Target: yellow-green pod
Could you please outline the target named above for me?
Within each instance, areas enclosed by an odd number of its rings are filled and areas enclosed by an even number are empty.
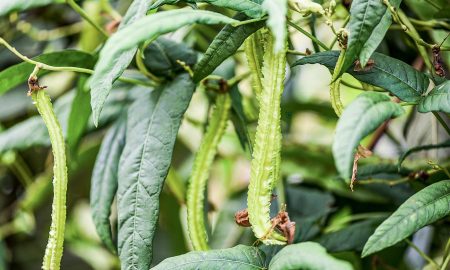
[[[204,195],[207,181],[209,177],[210,168],[212,164],[217,151],[217,147],[225,131],[231,105],[231,99],[228,93],[224,93],[217,96],[209,124],[203,138],[199,149],[196,155],[190,180],[187,192],[187,203],[188,225],[189,236],[194,250],[208,250],[208,240],[204,217]]]
[[[49,235],[48,243],[46,249],[42,268],[45,270],[55,270],[60,269],[60,264],[63,252],[63,248],[66,214],[67,172],[65,143],[62,130],[53,110],[50,98],[44,90],[35,90],[31,95],[35,105],[45,124],[48,130],[51,143],[54,160],[54,168],[53,166],[54,175],[53,182],[54,194],[52,206],[52,220]]]
[[[255,236],[265,244],[286,244],[286,238],[273,230],[273,228],[270,217],[270,208],[272,191],[279,177],[279,168],[281,145],[281,131],[280,122],[281,112],[280,107],[281,97],[284,87],[284,81],[286,65],[286,43],[284,49],[274,53],[274,38],[268,31],[267,35],[262,72],[262,91],[259,97],[260,110],[255,138],[255,143],[251,165],[251,174],[248,195],[248,209],[249,219]]]

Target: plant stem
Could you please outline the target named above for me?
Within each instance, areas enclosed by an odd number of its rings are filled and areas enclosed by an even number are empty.
[[[385,184],[389,186],[394,186],[400,184],[405,183],[411,180],[407,177],[408,178],[404,178],[396,180],[377,179],[359,180],[357,182],[357,184],[364,184],[362,185],[369,184]]]
[[[89,16],[74,0],[66,0],[66,3],[69,5],[83,18],[92,26],[98,31],[106,38],[110,37],[109,36],[108,33],[95,22]]]
[[[413,243],[408,239],[403,240],[411,247],[415,250],[416,250],[419,255],[435,267],[435,269],[439,269],[439,265],[432,259],[426,254],[421,250]]]
[[[242,26],[243,25],[257,22],[266,20],[267,18],[267,16],[264,16],[266,17],[251,19],[242,21],[230,24],[234,27]]]
[[[443,259],[443,261],[441,265],[440,270],[446,270],[448,264],[450,260],[450,238],[449,238],[445,247]]]
[[[440,116],[438,112],[432,112],[435,117],[446,131],[450,136],[450,128],[446,123],[444,119]]]
[[[39,67],[39,69],[43,69],[53,71],[68,71],[92,75],[94,72],[93,70],[89,69],[74,67],[57,67],[45,64],[31,59],[23,55],[19,52],[2,38],[0,36],[0,44],[4,45],[4,46],[18,57],[24,61],[31,64]],[[152,87],[156,85],[154,83],[146,82],[139,80],[131,78],[123,77],[119,77],[118,80],[127,83]]]
[[[412,18],[408,18],[411,23],[417,26],[432,28],[437,29],[443,29],[450,30],[450,24],[444,21],[436,20],[432,20],[424,21]]]
[[[288,48],[287,53],[290,54],[303,56],[307,56],[307,55],[306,53],[294,50],[289,50]]]
[[[318,45],[325,50],[329,51],[330,49],[323,43],[311,34],[306,31],[300,27],[296,25],[296,24],[290,21],[287,21],[287,22],[290,26],[294,28],[300,32],[305,35],[313,41],[313,43],[314,43]]]
[[[350,19],[350,16],[347,16],[341,28],[345,28],[348,23]],[[337,36],[336,34],[332,42],[329,47],[332,49],[335,44],[337,41]]]

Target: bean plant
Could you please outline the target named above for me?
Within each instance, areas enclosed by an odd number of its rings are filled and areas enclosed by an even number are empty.
[[[450,9],[448,0],[121,0],[1,0],[0,5],[0,155],[0,269],[8,269],[204,269],[437,269],[450,269],[450,117]]]

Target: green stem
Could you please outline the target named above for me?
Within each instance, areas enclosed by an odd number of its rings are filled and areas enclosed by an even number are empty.
[[[411,247],[415,250],[416,250],[418,254],[432,265],[436,268],[434,269],[439,269],[439,265],[432,259],[426,254],[421,250],[413,243],[408,239],[405,239],[405,242]]]
[[[443,261],[441,265],[440,270],[446,270],[447,268],[447,266],[450,260],[450,238],[449,238],[445,247],[443,259]]]
[[[344,107],[341,101],[340,96],[340,88],[341,76],[339,76],[345,56],[346,52],[346,49],[341,49],[341,52],[337,61],[335,68],[333,72],[332,80],[330,86],[330,97],[332,106],[336,114],[336,115],[340,117],[344,109]]]
[[[294,28],[309,38],[316,44],[318,45],[325,50],[328,51],[331,49],[328,47],[323,43],[311,34],[306,31],[300,27],[298,26],[294,23],[290,21],[287,21],[287,22],[290,26]]]
[[[24,61],[39,67],[39,69],[43,69],[53,71],[68,71],[92,75],[95,72],[92,70],[83,68],[75,67],[58,67],[45,64],[34,60],[27,57],[23,55],[19,52],[2,38],[0,38],[0,44],[5,46],[9,50],[18,57]],[[117,80],[127,83],[152,87],[156,85],[151,82],[146,82],[139,80],[131,78],[123,77],[119,77]]]
[[[450,136],[450,128],[446,123],[444,119],[440,116],[438,112],[432,112],[435,117],[439,122],[441,125]]]
[[[424,27],[438,29],[443,29],[450,30],[450,24],[444,21],[436,20],[431,20],[425,21],[419,20],[412,18],[408,18],[410,22],[414,25]]]
[[[50,98],[46,92],[42,90],[32,91],[32,98],[48,130],[52,147],[52,150],[54,158],[54,165],[53,169],[54,173],[53,185],[54,189],[54,194],[52,206],[52,220],[50,228],[48,244],[46,249],[42,268],[45,270],[58,270],[60,267],[60,263],[63,251],[64,233],[65,229],[66,215],[67,174],[66,157],[65,143],[61,127],[55,114],[51,103]]]
[[[345,28],[348,23],[350,19],[350,16],[347,16],[341,28]],[[332,49],[335,44],[337,41],[337,36],[336,34],[332,42],[329,47]]]
[[[308,56],[307,55],[306,53],[294,50],[292,50],[288,49],[287,52],[289,54],[304,56]]]
[[[74,0],[66,0],[66,3],[69,5],[83,18],[98,31],[106,38],[110,37],[109,36],[107,32],[102,28],[92,19],[89,16]]]
[[[194,165],[187,192],[187,200],[188,228],[189,234],[194,250],[209,250],[208,239],[205,222],[204,203],[206,186],[212,164],[217,152],[217,148],[226,128],[231,104],[231,99],[228,93],[224,93],[217,96],[214,109],[208,126],[200,147],[195,158]]]
[[[242,26],[243,25],[252,23],[262,21],[267,20],[267,15],[266,17],[251,19],[242,21],[235,23],[230,24],[234,27]]]
[[[364,185],[369,184],[385,184],[389,186],[394,186],[400,184],[405,183],[411,180],[412,179],[407,178],[404,178],[396,180],[376,179],[360,180],[359,180],[355,183]]]

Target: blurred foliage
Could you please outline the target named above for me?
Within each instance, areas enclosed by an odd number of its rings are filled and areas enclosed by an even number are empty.
[[[328,90],[331,77],[325,67],[309,65],[289,70],[282,99],[281,125],[283,137],[281,173],[283,181],[275,191],[277,198],[272,205],[272,214],[276,215],[283,199],[291,219],[297,223],[294,243],[310,241],[319,243],[336,258],[347,261],[356,269],[422,269],[428,264],[403,241],[371,256],[360,258],[364,245],[380,223],[410,197],[427,186],[448,178],[449,160],[448,135],[431,114],[419,114],[408,106],[405,114],[362,140],[361,145],[367,146],[375,153],[372,157],[360,160],[355,190],[351,191],[347,182],[340,178],[335,166],[331,149],[338,118],[331,107]],[[24,63],[4,47],[0,47],[0,85],[9,91],[0,90],[0,269],[40,269],[50,224],[51,202],[52,157],[47,130],[26,93],[28,88],[24,81],[32,70],[32,65]],[[47,85],[68,144],[68,168],[69,178],[67,208],[68,213],[62,269],[94,269],[98,270],[121,269],[118,256],[104,245],[97,234],[90,207],[91,178],[95,162],[104,137],[133,102],[142,98],[143,88],[123,82],[116,82],[105,104],[97,127],[92,123],[88,76],[67,72],[42,72],[40,79],[41,85]],[[232,115],[212,166],[205,204],[210,246],[214,249],[228,249],[240,244],[251,246],[256,241],[250,229],[236,226],[234,213],[247,207],[246,194],[250,173],[250,158],[258,114],[258,101],[253,94],[246,61],[241,44],[232,44],[237,51],[223,49],[227,59],[213,74],[229,81],[238,78],[232,88]],[[0,35],[24,55],[37,58],[49,64],[92,67],[105,39],[65,3],[45,3],[22,12],[0,11]],[[197,88],[183,120],[175,144],[170,170],[160,197],[160,213],[153,245],[153,266],[167,258],[183,254],[191,250],[187,230],[185,193],[195,154],[198,150],[215,94],[201,86]],[[125,74],[130,78],[143,79],[143,69],[153,76],[171,79],[185,69],[175,61],[182,57],[187,66],[195,64],[197,55],[203,55],[221,30],[220,25],[199,25],[186,26],[157,40],[138,52],[144,59],[143,63],[134,60]],[[420,35],[430,42],[440,43],[449,35],[449,30],[419,23],[438,20],[449,23],[449,2],[445,0],[405,0],[400,7],[407,16],[415,20]],[[419,70],[425,70],[426,66],[415,43],[402,32],[398,24],[393,24],[376,50],[401,61]],[[99,1],[85,0],[77,3],[106,31],[113,31],[119,15],[125,13],[132,0]],[[420,240],[415,234],[412,241],[436,261],[442,260],[450,233],[450,220],[446,217],[434,223]],[[294,14],[295,20],[327,44],[332,44],[335,34],[325,25],[326,17],[313,15],[306,17]],[[347,74],[342,78],[342,99],[345,106],[364,90],[384,90],[360,81]],[[317,51],[317,44],[290,27],[290,47],[298,52]],[[342,26],[349,14],[350,1],[338,1],[332,22]],[[279,249],[275,247],[256,248],[237,246],[246,252],[262,252],[270,259]],[[117,205],[114,199],[110,218],[113,238],[117,242]],[[225,8],[202,3],[196,8],[211,10],[232,17],[235,12]],[[170,10],[192,4],[188,0],[172,5],[164,5],[159,9]],[[443,67],[448,71],[450,62],[450,52],[442,52]],[[5,71],[12,68],[21,70],[23,78],[17,79]],[[288,63],[294,63],[301,56],[288,54]],[[443,8],[439,10],[430,8],[430,1]],[[321,248],[312,244],[314,251],[323,256]],[[448,125],[448,114],[442,112],[441,116]],[[252,33],[240,33],[242,41]],[[77,49],[78,53],[69,55],[68,50]],[[329,1],[317,1],[327,7]],[[188,46],[176,47],[181,41]],[[450,37],[443,44],[450,46]],[[334,42],[332,48],[339,49],[338,44]],[[161,47],[169,48],[165,53]],[[263,25],[256,25],[254,31]]]

